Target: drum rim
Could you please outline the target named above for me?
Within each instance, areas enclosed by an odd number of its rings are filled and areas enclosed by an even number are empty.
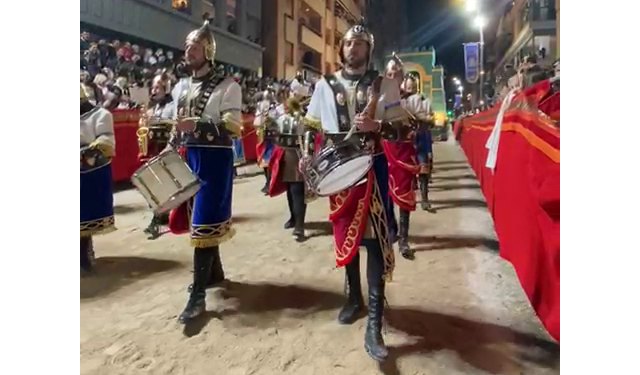
[[[153,205],[153,211],[157,213],[165,213],[179,206],[190,199],[194,197],[201,188],[203,186],[199,180],[196,180],[184,186],[179,190],[170,196],[171,197],[161,204],[157,205]],[[172,205],[172,208],[162,208],[168,203],[175,199],[176,196],[189,190],[194,189],[192,188],[196,188],[194,193],[192,194],[186,199],[182,201],[175,206]]]
[[[315,189],[317,195],[320,196],[325,197],[337,194],[352,187],[357,185],[359,181],[360,181],[368,174],[371,169],[373,165],[373,158],[369,157],[369,166],[363,172],[355,181],[354,183],[345,188],[328,193],[319,193],[319,186],[322,182],[321,179],[318,183]],[[332,171],[338,168],[340,165],[333,167],[324,174],[326,176]],[[364,156],[369,156],[368,154]],[[350,159],[350,161],[352,160],[354,159]]]

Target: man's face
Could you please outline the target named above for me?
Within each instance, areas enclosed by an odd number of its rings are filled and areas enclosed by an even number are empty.
[[[414,81],[410,79],[409,79],[404,82],[405,90],[410,93],[415,93],[416,91],[416,85]]]
[[[159,80],[154,80],[151,91],[152,96],[155,98],[160,98],[165,96],[166,94],[165,88],[163,83]]]
[[[369,48],[368,43],[362,40],[348,40],[344,42],[344,43],[342,52],[345,60],[345,65],[353,69],[358,69],[365,65],[368,57],[368,50]]]
[[[85,40],[88,40],[89,38],[89,33],[87,32],[82,32],[81,34],[81,38]]]
[[[192,69],[197,70],[201,68],[206,62],[204,51],[204,46],[201,42],[197,41],[190,41],[186,43],[185,57],[185,61],[188,66]]]

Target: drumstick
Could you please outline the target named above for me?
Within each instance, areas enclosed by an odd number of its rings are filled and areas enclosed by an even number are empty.
[[[353,134],[357,127],[354,123],[350,129],[343,140],[348,140]]]

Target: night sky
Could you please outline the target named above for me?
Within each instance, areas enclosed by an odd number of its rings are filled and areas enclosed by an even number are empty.
[[[464,57],[462,43],[478,41],[478,33],[471,26],[470,18],[464,11],[462,7],[462,1],[456,0],[400,0],[405,2],[408,26],[408,34],[405,39],[406,43],[414,47],[427,46],[433,46],[436,51],[436,64],[443,65],[446,76],[446,85],[447,97],[451,97],[452,86],[450,86],[451,77],[456,76],[462,78],[464,74]]]

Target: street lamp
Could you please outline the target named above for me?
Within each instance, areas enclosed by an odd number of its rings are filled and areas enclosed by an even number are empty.
[[[474,19],[474,26],[477,27],[481,33],[483,29],[486,25],[486,20],[482,15],[478,14]]]
[[[478,10],[479,6],[478,0],[467,0],[465,6],[466,11],[470,13],[475,12]]]

